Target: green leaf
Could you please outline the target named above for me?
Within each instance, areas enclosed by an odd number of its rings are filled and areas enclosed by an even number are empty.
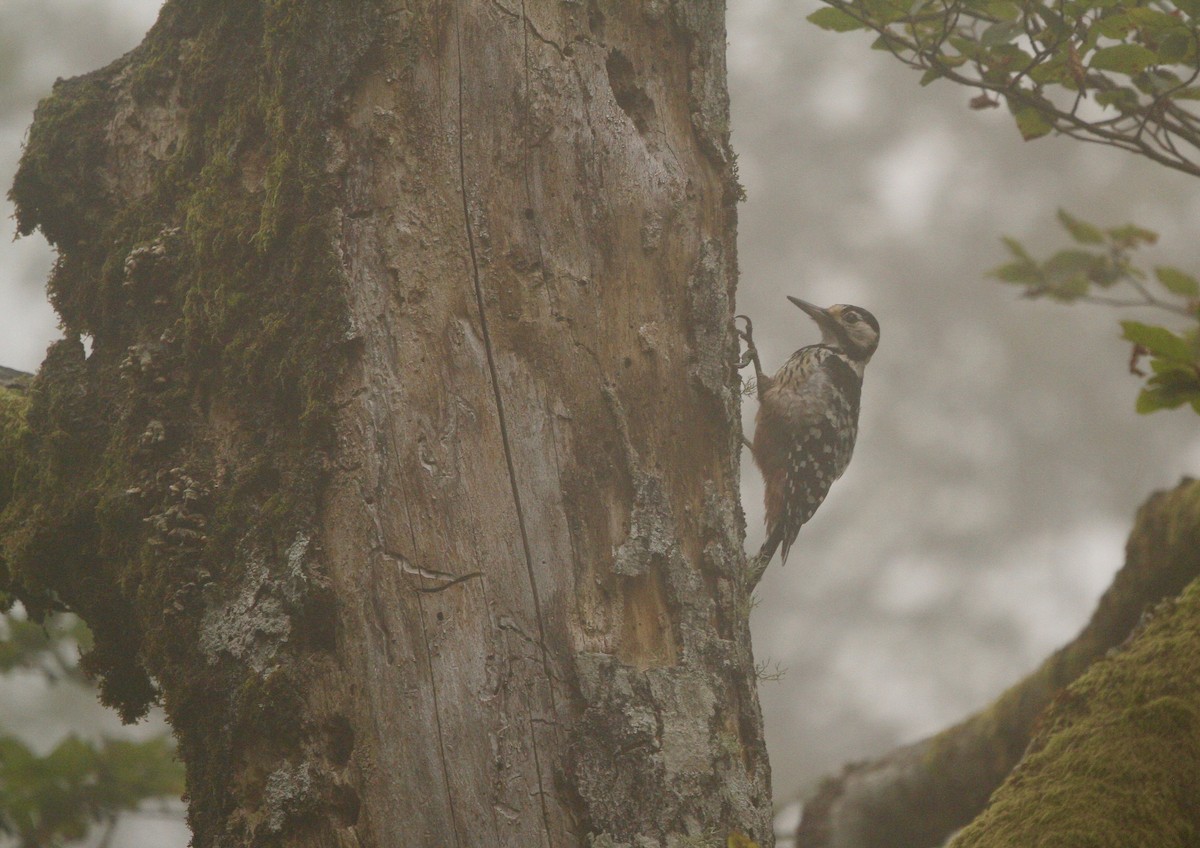
[[[1035,66],[1030,70],[1028,75],[1034,82],[1043,84],[1048,83],[1055,83],[1067,85],[1073,89],[1078,88],[1073,78],[1065,56],[1058,56]]]
[[[931,68],[923,74],[919,82],[919,83],[923,88],[942,76],[942,72],[935,68]]]
[[[1088,251],[1075,249],[1070,249],[1057,252],[1049,259],[1045,263],[1043,267],[1046,274],[1054,280],[1066,280],[1081,275],[1087,276],[1096,264],[1103,261],[1102,257]]]
[[[1013,255],[1033,265],[1033,260],[1022,244],[1014,238],[1004,235],[1001,239],[1004,244]]]
[[[5,790],[0,803],[0,831],[17,836],[20,845],[54,845],[84,837],[93,823],[108,819],[125,810],[135,809],[147,799],[180,794],[183,790],[183,773],[168,739],[161,737],[142,742],[103,740],[96,744],[69,735],[45,756],[39,756],[13,737],[0,736],[0,786]]]
[[[1149,412],[1165,408],[1174,408],[1186,403],[1192,404],[1194,409],[1200,398],[1200,377],[1193,366],[1176,366],[1166,368],[1156,368],[1156,376],[1152,377],[1138,399],[1138,412]]]
[[[1018,128],[1024,140],[1029,141],[1049,134],[1053,129],[1053,125],[1042,112],[1033,106],[1021,105],[1012,110]]]
[[[1169,396],[1161,388],[1144,388],[1138,395],[1135,406],[1137,413],[1145,415],[1160,410],[1174,408],[1182,404],[1183,399],[1174,399]]]
[[[1159,62],[1159,58],[1156,53],[1141,45],[1128,43],[1098,49],[1092,56],[1089,68],[1131,75],[1138,73]]]
[[[1076,242],[1086,244],[1098,244],[1103,243],[1104,239],[1102,231],[1093,225],[1071,216],[1068,212],[1060,208],[1057,213],[1060,222]]]
[[[1154,95],[1161,95],[1179,87],[1182,81],[1174,72],[1161,68],[1154,68],[1132,78],[1132,80],[1140,91]]]
[[[1011,70],[1028,67],[1033,60],[1032,56],[1015,44],[1009,43],[1003,43],[990,48],[981,55],[981,60],[988,69],[998,74]],[[998,82],[1003,81],[1007,83],[1007,79],[1001,76],[997,76],[994,81]],[[1022,92],[1027,96],[1031,96],[1033,92]]]
[[[979,42],[986,47],[992,47],[1007,43],[1024,34],[1024,28],[1018,21],[1000,21],[986,28],[979,38]]]
[[[1120,87],[1100,92],[1095,95],[1096,102],[1102,106],[1112,106],[1124,113],[1133,113],[1139,108],[1139,101],[1137,92],[1128,87]]]
[[[1095,32],[1108,38],[1123,39],[1128,31],[1132,28],[1133,24],[1128,15],[1120,12],[1106,15],[1093,23],[1091,27]]]
[[[841,9],[825,7],[809,15],[806,19],[823,29],[838,32],[846,32],[865,28],[864,24],[856,18]]]
[[[1127,8],[1125,14],[1140,27],[1162,30],[1184,27],[1178,18],[1153,8],[1143,6]]]
[[[1191,298],[1200,297],[1200,282],[1194,277],[1176,268],[1165,266],[1159,266],[1154,269],[1158,281],[1172,293]]]
[[[1021,7],[1010,0],[992,0],[992,2],[988,2],[985,7],[987,13],[992,17],[1002,21],[1015,21],[1021,16]]]
[[[1130,224],[1115,228],[1111,228],[1106,231],[1110,239],[1120,247],[1136,247],[1139,243],[1152,244],[1157,242],[1159,236],[1156,232]]]
[[[1022,260],[1018,260],[997,267],[987,272],[987,275],[1008,283],[1032,285],[1042,283],[1040,271],[1035,263]]]
[[[1190,364],[1193,360],[1191,348],[1186,340],[1163,327],[1132,321],[1122,321],[1123,338],[1147,349],[1154,356],[1179,363]]]
[[[1181,31],[1171,31],[1163,36],[1158,46],[1159,57],[1166,63],[1177,63],[1182,61],[1194,52],[1196,43],[1195,35],[1186,29]]]
[[[912,5],[911,0],[856,0],[855,8],[860,17],[870,21],[877,26],[883,26],[909,17],[909,10]],[[832,5],[844,7],[849,4],[835,0],[825,0]]]

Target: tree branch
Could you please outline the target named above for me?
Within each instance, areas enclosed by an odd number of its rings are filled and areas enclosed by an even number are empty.
[[[1002,694],[990,707],[937,735],[893,751],[876,760],[848,765],[840,775],[825,781],[814,798],[807,802],[797,836],[798,848],[822,848],[836,844],[842,848],[929,848],[972,820],[1023,755],[1043,710],[1063,688],[1130,635],[1147,607],[1181,592],[1200,572],[1200,482],[1186,480],[1174,490],[1156,494],[1140,510],[1126,549],[1126,563],[1101,599],[1088,625],[1072,642],[1052,654],[1037,671]]]

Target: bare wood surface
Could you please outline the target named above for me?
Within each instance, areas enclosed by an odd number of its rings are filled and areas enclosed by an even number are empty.
[[[350,157],[345,243],[354,317],[365,351],[346,411],[356,459],[331,498],[330,520],[358,522],[328,534],[355,544],[330,548],[348,597],[382,593],[388,601],[374,610],[366,597],[352,605],[357,657],[378,702],[403,681],[423,680],[417,708],[375,718],[381,765],[411,755],[413,738],[427,738],[421,768],[396,776],[407,815],[379,821],[381,840],[454,830],[457,845],[566,845],[583,833],[657,840],[709,821],[729,829],[766,833],[765,771],[744,621],[736,621],[738,553],[729,348],[733,247],[727,150],[721,130],[704,122],[723,120],[722,15],[703,4],[641,6],[495,2],[448,4],[400,17],[386,59],[357,93],[343,137]],[[480,577],[427,592],[471,572]],[[377,644],[384,629],[394,661]]]

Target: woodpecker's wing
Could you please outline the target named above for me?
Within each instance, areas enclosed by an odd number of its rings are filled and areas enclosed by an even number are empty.
[[[853,448],[853,436],[847,438],[845,416],[840,414],[816,417],[791,445],[787,455],[787,466],[782,475],[781,484],[783,488],[782,506],[778,519],[781,530],[781,561],[786,564],[789,551],[801,527],[809,521],[824,501],[834,481],[840,477],[848,464]]]
[[[784,563],[801,526],[809,520],[826,497],[833,482],[843,474],[850,460],[856,437],[861,381],[852,368],[839,356],[822,345],[799,350],[780,373],[760,408],[756,425],[753,453],[766,481],[767,557],[780,544]]]

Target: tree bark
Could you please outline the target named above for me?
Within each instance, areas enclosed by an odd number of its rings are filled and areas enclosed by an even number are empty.
[[[98,640],[88,662],[107,700],[134,718],[160,696],[181,742],[196,846],[682,845],[742,833],[770,845],[769,777],[750,646],[738,486],[739,425],[732,318],[737,187],[728,137],[723,4],[684,0],[636,3],[539,0],[211,2],[169,2],[144,45],[105,70],[62,83],[39,109],[13,190],[21,232],[39,227],[61,252],[49,290],[67,331],[33,383],[19,484],[4,514],[4,581],[33,607],[66,604],[87,619]]]
[[[1126,548],[1126,562],[1104,594],[1088,624],[1074,640],[1050,656],[1037,671],[1002,694],[992,705],[961,723],[927,739],[892,751],[878,760],[850,765],[838,776],[825,781],[814,798],[806,802],[796,838],[799,848],[835,846],[846,848],[932,848],[972,820],[1029,749],[1030,740],[1049,720],[1042,716],[1048,705],[1073,697],[1063,689],[1130,636],[1147,609],[1178,594],[1200,575],[1200,483],[1186,480],[1173,491],[1156,494],[1140,510]],[[1119,844],[1161,844],[1128,840],[1122,835]],[[1042,844],[1031,835],[1026,841],[1011,844]],[[1037,806],[1031,800],[1026,812]]]

